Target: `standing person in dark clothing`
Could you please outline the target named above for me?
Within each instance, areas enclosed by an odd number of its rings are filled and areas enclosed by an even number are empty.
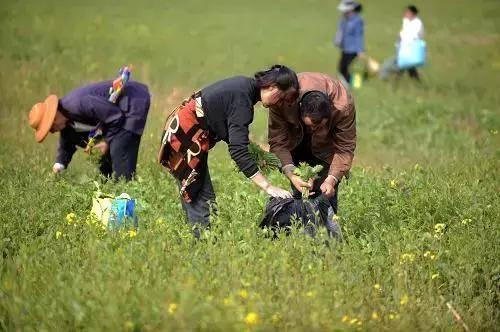
[[[56,174],[67,168],[78,146],[83,148],[87,147],[89,140],[95,132],[102,133],[103,140],[99,142],[93,147],[102,154],[100,169],[104,176],[114,175],[117,179],[123,177],[127,180],[131,180],[135,172],[140,141],[145,125],[150,105],[150,96],[147,86],[133,81],[127,83],[116,104],[109,101],[109,92],[113,81],[104,81],[77,88],[60,99],[56,95],[51,95],[43,102],[34,105],[29,115],[30,126],[36,130],[35,137],[38,143],[42,142],[49,133],[60,132],[59,145],[53,170]]]
[[[208,150],[220,141],[226,141],[230,155],[240,170],[262,190],[273,197],[292,197],[288,191],[271,185],[259,171],[256,163],[248,151],[249,139],[249,126],[253,121],[255,104],[260,101],[264,107],[276,106],[294,103],[298,95],[298,83],[296,73],[284,66],[276,65],[267,70],[256,73],[254,77],[237,76],[213,83],[194,94],[174,111],[167,121],[158,158],[160,163],[166,167],[179,182],[182,203],[191,225],[203,228],[209,225],[210,207],[216,200],[207,164]],[[199,231],[195,230],[195,235],[199,236]]]
[[[343,0],[338,7],[338,9],[343,15],[338,25],[334,43],[341,51],[341,57],[339,62],[338,69],[344,80],[350,85],[351,76],[349,71],[349,67],[356,57],[364,57],[364,22],[361,16],[359,15],[362,9],[362,5],[355,1]]]

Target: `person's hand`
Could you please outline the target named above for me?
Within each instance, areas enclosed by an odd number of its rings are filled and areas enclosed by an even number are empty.
[[[292,194],[290,192],[275,186],[270,185],[266,188],[265,192],[272,197],[283,198],[292,198]]]
[[[303,181],[299,176],[292,174],[289,178],[293,185],[298,191],[302,193],[304,189],[305,188],[312,189],[313,185],[313,181],[312,179],[307,182]],[[314,194],[314,192],[310,192],[310,195]]]
[[[323,183],[321,184],[320,188],[322,192],[325,196],[329,198],[334,196],[335,192],[335,179],[331,178],[332,177],[327,177]]]
[[[58,174],[64,171],[65,167],[63,164],[59,163],[55,163],[52,168],[53,173]]]
[[[109,145],[106,141],[102,141],[98,143],[92,148],[94,148],[100,151],[101,155],[106,155],[108,153],[109,149]]]

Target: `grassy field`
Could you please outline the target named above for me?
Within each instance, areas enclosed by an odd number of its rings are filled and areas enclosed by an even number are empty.
[[[499,196],[500,138],[500,2],[493,0],[418,1],[427,33],[429,64],[422,70],[425,86],[416,86],[406,78],[397,83],[369,80],[362,89],[355,92],[359,141],[352,178],[340,188],[339,218],[346,240],[343,245],[325,247],[322,236],[316,239],[295,235],[272,241],[257,227],[267,198],[231,166],[226,147],[221,143],[209,158],[220,211],[204,241],[194,241],[185,222],[172,178],[154,162],[165,114],[191,91],[212,81],[236,74],[251,75],[254,71],[280,61],[299,71],[319,71],[335,75],[338,52],[330,45],[338,17],[335,0],[271,1],[192,0],[148,1],[23,1],[3,0],[0,4],[0,264],[0,330],[55,331],[88,330],[384,330],[461,330],[445,304],[451,303],[471,330],[500,330],[500,203]],[[50,137],[45,145],[36,144],[26,115],[33,104],[51,92],[61,95],[79,85],[96,80],[113,78],[121,64],[135,64],[134,77],[148,84],[153,94],[152,107],[141,147],[137,182],[104,184],[104,191],[116,193],[127,192],[141,201],[140,224],[136,237],[126,233],[108,233],[87,222],[96,172],[80,152],[66,173],[56,179],[50,172],[58,136]],[[404,1],[377,0],[365,2],[367,52],[378,60],[392,55]],[[266,111],[258,106],[252,132],[260,141],[266,141]],[[283,186],[288,185],[281,173],[273,173],[270,179]]]

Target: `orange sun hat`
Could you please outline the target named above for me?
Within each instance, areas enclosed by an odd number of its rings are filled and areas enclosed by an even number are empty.
[[[45,100],[34,105],[31,110],[29,114],[29,123],[31,127],[35,130],[35,137],[37,142],[40,143],[45,139],[49,132],[51,128],[55,118],[58,105],[58,97],[55,95],[49,95]]]

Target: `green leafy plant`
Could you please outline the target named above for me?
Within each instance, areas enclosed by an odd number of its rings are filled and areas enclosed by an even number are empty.
[[[102,156],[102,155],[99,149],[95,148],[95,145],[100,141],[93,137],[91,138],[90,138],[84,151],[87,153],[88,159],[91,163],[96,165],[100,163]]]
[[[281,163],[279,159],[276,155],[261,148],[257,143],[251,141],[248,148],[249,152],[255,160],[261,172],[266,174],[273,170],[279,170],[281,167]]]
[[[313,167],[306,163],[306,162],[303,162],[299,163],[299,167],[296,168],[293,173],[298,176],[304,181],[308,182],[310,179],[314,180],[318,178],[318,174],[322,171],[323,167],[322,165],[317,165]],[[309,192],[310,194],[309,188],[305,187],[303,187],[302,196],[303,199],[307,199],[309,196]]]

